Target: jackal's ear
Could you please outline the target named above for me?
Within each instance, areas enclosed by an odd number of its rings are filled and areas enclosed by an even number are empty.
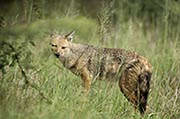
[[[69,41],[72,41],[73,39],[73,34],[76,32],[74,31],[71,32],[66,35],[65,34],[65,38]]]
[[[50,37],[51,38],[55,37],[55,33],[52,33],[49,35]]]
[[[53,34],[48,35],[50,36],[51,39],[54,35],[55,34]]]

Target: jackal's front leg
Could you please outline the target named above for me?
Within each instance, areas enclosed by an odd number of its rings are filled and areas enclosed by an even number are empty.
[[[88,69],[84,67],[82,70],[81,78],[82,78],[85,90],[85,94],[88,94],[91,84],[92,78],[90,73]]]

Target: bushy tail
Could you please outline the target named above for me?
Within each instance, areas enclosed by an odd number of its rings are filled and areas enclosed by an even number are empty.
[[[152,73],[151,75],[151,73],[146,71],[146,72],[141,73],[138,78],[139,78],[139,100],[138,107],[141,114],[142,116],[146,110],[146,108],[148,96],[149,91],[150,87],[150,81]]]

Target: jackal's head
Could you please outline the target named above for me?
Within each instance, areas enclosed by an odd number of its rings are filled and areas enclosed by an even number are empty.
[[[64,35],[52,34],[51,37],[51,43],[50,41],[51,48],[56,57],[61,59],[62,60],[70,56],[71,55],[72,55],[71,47],[72,45],[71,46],[72,43],[74,31],[67,34],[68,35]]]

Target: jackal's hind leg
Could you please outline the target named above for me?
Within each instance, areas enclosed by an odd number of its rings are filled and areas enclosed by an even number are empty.
[[[119,81],[119,86],[122,92],[128,100],[129,101],[134,105],[135,109],[138,108],[141,114],[143,115],[146,110],[147,99],[149,91],[149,86],[150,76],[151,74],[146,73],[148,72],[142,72],[140,67],[138,65],[134,65],[134,64],[130,67],[128,67],[122,72],[121,77]]]
[[[120,81],[119,82],[119,86],[122,92],[129,101],[135,105],[135,109],[138,101],[137,100],[138,97],[137,96],[137,90],[138,92],[137,85],[137,76],[131,76],[132,74],[130,76],[130,71],[128,71],[127,69],[123,72],[122,72]]]

